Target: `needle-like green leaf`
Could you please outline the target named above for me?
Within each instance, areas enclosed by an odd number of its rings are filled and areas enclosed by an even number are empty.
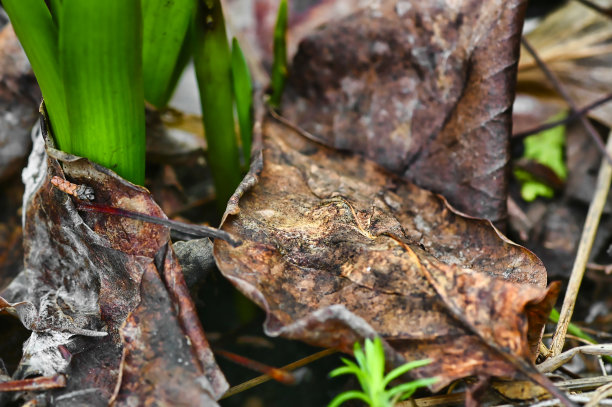
[[[439,379],[436,377],[432,378],[425,378],[417,379],[413,381],[406,383],[401,384],[391,389],[386,393],[389,398],[399,397],[400,401],[406,399],[412,396],[417,389],[435,384]]]
[[[418,360],[409,362],[394,369],[390,372],[384,377],[383,385],[386,387],[391,381],[397,378],[410,370],[427,365],[427,364],[431,363],[431,359],[424,359],[422,360]]]
[[[194,60],[202,107],[202,113],[208,148],[208,162],[213,178],[217,195],[218,208],[223,211],[228,200],[235,190],[241,180],[238,149],[234,126],[233,103],[230,68],[231,62],[229,45],[227,40],[221,4],[219,0],[199,1],[194,27]]]
[[[188,60],[185,56],[181,54],[197,4],[195,0],[142,0],[143,16],[143,75],[145,99],[152,104],[159,108],[163,107],[167,104],[180,73]]]
[[[231,68],[233,89],[243,150],[244,164],[247,169],[251,161],[250,160],[253,120],[252,115],[252,84],[248,66],[239,44],[235,37],[232,42],[232,51]]]
[[[351,391],[347,391],[342,393],[338,395],[329,403],[328,407],[335,407],[339,406],[346,401],[353,399],[357,399],[361,400],[367,404],[367,405],[372,406],[371,401],[365,393],[358,391],[353,390]]]
[[[275,108],[279,108],[288,72],[287,63],[287,51],[286,40],[288,21],[288,11],[287,0],[281,0],[279,7],[274,33],[274,40],[273,49],[274,57],[271,78],[272,93],[269,100],[269,104]]]
[[[54,136],[59,148],[70,151],[70,135],[68,115],[65,101],[63,81],[60,72],[58,53],[58,31],[50,13],[43,0],[3,0],[3,6],[8,14],[18,37],[29,59],[45,100]]]
[[[145,151],[144,101],[142,78],[142,25],[140,0],[62,0],[59,35],[61,72],[65,86],[66,104],[70,112],[70,127],[72,139],[72,153],[86,157],[113,170],[125,178],[137,184],[143,184]]]

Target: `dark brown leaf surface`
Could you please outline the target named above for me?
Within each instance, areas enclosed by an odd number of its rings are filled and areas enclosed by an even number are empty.
[[[161,217],[166,217],[146,190],[126,182],[113,173],[86,160],[47,147],[46,157],[42,141],[36,145],[26,172],[25,220],[24,237],[25,255],[24,270],[1,294],[5,300],[0,306],[19,316],[24,326],[33,331],[24,348],[24,356],[13,378],[21,379],[36,375],[51,376],[60,372],[67,375],[66,388],[46,393],[48,400],[63,405],[107,406],[111,398],[116,406],[140,404],[171,405],[217,405],[215,401],[226,389],[227,385],[212,356],[169,242],[169,230],[162,226],[105,214],[77,212],[71,197],[52,186],[49,180],[54,176],[65,177],[76,183],[85,183],[95,190],[96,202]]]
[[[283,114],[328,145],[362,154],[423,187],[442,194],[455,206],[466,213],[498,222],[506,218],[507,164],[509,160],[508,144],[511,122],[511,112],[525,1],[436,0],[428,1],[387,0],[368,7],[341,21],[330,24],[303,40],[290,70],[289,86],[283,102]]]
[[[354,341],[365,336],[382,335],[393,348],[388,348],[392,360],[431,358],[433,363],[417,371],[418,376],[441,376],[437,389],[455,379],[471,375],[515,375],[518,366],[528,365],[533,358],[543,325],[558,291],[558,286],[547,290],[545,268],[531,252],[510,242],[487,221],[465,217],[453,210],[444,199],[390,173],[373,162],[356,155],[341,153],[308,140],[289,127],[268,119],[264,124],[262,155],[252,165],[252,171],[230,203],[223,229],[243,238],[243,245],[235,249],[220,241],[215,242],[215,258],[222,273],[269,314],[264,328],[271,335],[280,335],[350,352]]]

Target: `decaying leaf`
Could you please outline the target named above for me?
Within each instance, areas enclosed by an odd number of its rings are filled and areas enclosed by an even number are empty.
[[[303,340],[319,346],[337,347],[349,353],[355,340],[379,334],[386,339],[391,360],[432,358],[434,362],[416,371],[418,377],[439,376],[438,389],[455,379],[469,375],[512,376],[519,370],[529,370],[544,323],[560,288],[555,284],[547,290],[545,269],[535,255],[505,238],[488,221],[466,217],[452,209],[444,199],[390,173],[373,162],[356,155],[341,153],[307,139],[290,127],[266,119],[263,125],[262,153],[228,207],[224,229],[244,239],[241,247],[233,248],[221,241],[215,241],[214,255],[221,272],[244,293],[267,311],[266,333]]]
[[[217,405],[215,401],[227,388],[225,380],[215,363],[169,241],[169,230],[163,226],[105,214],[78,213],[72,198],[51,185],[51,177],[57,176],[93,187],[97,202],[160,217],[166,217],[146,190],[128,183],[111,172],[84,159],[69,155],[48,147],[45,155],[42,141],[37,144],[26,173],[25,222],[24,230],[25,270],[3,291],[0,306],[19,316],[24,325],[33,332],[25,347],[24,356],[13,378],[20,379],[41,374],[47,376],[64,372],[68,377],[65,388],[46,393],[47,400],[60,405],[106,406],[111,399],[116,406],[154,403],[158,405]]]
[[[508,152],[512,105],[521,29],[526,2],[522,0],[502,1],[420,1],[389,0],[374,3],[349,17],[324,27],[302,41],[290,70],[289,85],[283,103],[283,114],[327,145],[360,153],[423,187],[442,194],[463,212],[497,222],[505,220]]]

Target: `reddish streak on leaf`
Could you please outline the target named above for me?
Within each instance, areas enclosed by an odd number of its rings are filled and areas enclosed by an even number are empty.
[[[152,216],[144,213],[140,213],[106,205],[79,201],[76,205],[79,210],[114,215],[156,224],[164,226],[195,236],[201,237],[218,238],[227,241],[234,246],[240,245],[240,241],[227,233],[211,227],[184,223],[156,216]],[[71,194],[70,192],[62,191]]]
[[[291,385],[296,382],[294,375],[282,369],[269,366],[262,363],[237,354],[217,348],[215,348],[214,353],[222,356],[225,358],[250,369],[267,375],[273,379],[284,384]]]
[[[66,387],[66,379],[64,375],[60,374],[49,377],[40,377],[28,379],[0,382],[0,392],[17,391],[38,391]]]

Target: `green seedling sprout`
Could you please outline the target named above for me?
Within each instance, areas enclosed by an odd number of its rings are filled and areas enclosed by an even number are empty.
[[[252,86],[250,74],[248,66],[239,44],[235,37],[232,42],[231,69],[233,90],[241,138],[243,152],[244,166],[248,168],[250,161],[253,119],[252,112]]]
[[[234,126],[232,85],[231,84],[231,57],[220,0],[199,1],[194,28],[194,60],[201,101],[203,121],[208,147],[208,163],[213,177],[219,210],[223,211],[227,202],[240,182],[241,178],[237,141]]]
[[[279,108],[288,73],[287,62],[287,46],[286,41],[288,21],[288,9],[287,0],[281,0],[279,7],[274,33],[273,53],[274,55],[271,78],[271,84],[272,92],[268,103],[274,108]]]
[[[417,389],[431,385],[437,382],[438,378],[427,378],[419,379],[398,385],[389,389],[385,389],[390,383],[410,370],[430,364],[431,360],[420,360],[407,363],[393,370],[385,376],[385,359],[384,350],[380,338],[376,337],[373,341],[369,339],[365,339],[365,353],[357,342],[354,346],[354,354],[357,364],[350,360],[342,358],[345,365],[334,369],[330,374],[330,378],[345,374],[354,374],[357,378],[362,389],[343,392],[335,397],[327,407],[336,407],[351,399],[360,399],[371,407],[392,407],[399,401],[409,398]]]

